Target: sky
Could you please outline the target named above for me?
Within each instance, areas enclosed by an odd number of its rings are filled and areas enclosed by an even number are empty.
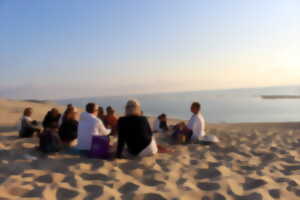
[[[225,0],[144,0],[113,0],[109,1],[93,0],[43,0],[0,0],[0,96],[11,98],[59,99],[64,98],[165,92],[258,87],[300,84],[300,0],[253,0],[249,1]]]

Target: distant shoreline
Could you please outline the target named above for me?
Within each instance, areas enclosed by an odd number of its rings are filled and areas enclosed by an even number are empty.
[[[264,99],[300,99],[300,95],[261,95],[261,98]]]

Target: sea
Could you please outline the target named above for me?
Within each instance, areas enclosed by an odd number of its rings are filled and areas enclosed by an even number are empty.
[[[201,103],[203,115],[204,115],[207,122],[214,123],[228,123],[251,122],[300,122],[300,98],[286,99],[266,99],[262,98],[262,95],[289,95],[300,96],[300,86],[289,86],[287,87],[250,88],[248,89],[238,89],[218,90],[202,91],[182,92],[149,94],[143,95],[131,95],[119,96],[101,97],[79,98],[58,100],[55,102],[65,105],[71,103],[76,106],[82,107],[89,102],[94,102],[104,107],[111,106],[119,113],[124,113],[124,106],[129,99],[136,99],[140,101],[143,111],[145,115],[157,116],[162,113],[167,114],[169,118],[172,118],[186,120],[191,117],[190,106],[192,102],[197,101]]]

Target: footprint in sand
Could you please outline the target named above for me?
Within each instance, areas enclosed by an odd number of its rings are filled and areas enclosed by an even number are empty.
[[[226,200],[226,199],[223,195],[219,193],[215,193],[213,197],[213,200]]]
[[[275,199],[280,199],[281,194],[279,189],[271,189],[273,190],[269,190],[269,192],[270,196],[274,198]]]
[[[222,174],[221,175],[220,171],[215,168],[211,168],[207,169],[199,169],[198,168],[197,173],[195,177],[197,179],[215,179],[219,178]]]
[[[263,198],[261,194],[257,193],[253,193],[248,195],[242,196],[237,196],[236,195],[235,200],[263,200]]]
[[[149,193],[144,195],[144,200],[168,200],[159,194],[153,193]]]
[[[48,183],[46,184],[52,183],[53,179],[51,175],[47,174],[48,175],[44,175],[39,177],[34,180],[41,183]]]
[[[77,187],[77,182],[74,176],[75,175],[69,175],[65,177],[62,182],[67,183],[71,186],[73,187]]]
[[[247,190],[245,191],[255,189],[264,185],[268,183],[267,182],[261,179],[247,178],[246,179],[246,180],[243,186],[244,190]]]
[[[197,184],[198,188],[199,188],[204,191],[214,191],[220,189],[220,185],[218,183],[208,182],[201,182]]]
[[[119,188],[119,192],[123,194],[128,193],[133,193],[138,190],[140,186],[130,182],[129,182],[125,184]]]
[[[42,197],[42,194],[45,188],[46,187],[43,187],[35,186],[34,189],[28,192],[21,197],[28,198],[38,198]]]
[[[84,173],[80,175],[82,176],[81,177],[85,180],[93,181],[97,180],[104,181],[110,181],[113,179],[110,177],[100,173],[96,174],[92,174]]]
[[[95,185],[86,185],[85,187],[84,185],[84,189],[88,194],[88,196],[84,199],[88,200],[91,199],[95,199],[99,197],[103,194],[103,187]]]
[[[59,188],[56,194],[57,199],[72,199],[76,197],[79,193],[76,191],[64,188]]]

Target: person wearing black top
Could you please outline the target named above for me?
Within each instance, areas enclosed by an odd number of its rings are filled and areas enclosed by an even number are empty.
[[[158,148],[155,140],[152,136],[152,131],[148,122],[147,117],[141,116],[141,112],[140,105],[137,101],[133,100],[129,100],[126,106],[126,116],[119,119],[118,124],[118,136],[117,157],[120,158],[122,157],[122,153],[126,144],[128,151],[131,155],[138,156],[144,156],[153,155],[158,152]]]
[[[54,108],[48,112],[45,117],[43,121],[43,125],[44,129],[46,129],[52,127],[52,125],[58,126],[60,117],[61,117],[61,115],[57,109],[55,108]]]
[[[69,144],[74,140],[77,138],[78,126],[78,113],[76,109],[70,109],[65,112],[65,115],[59,130],[59,135],[62,141],[63,142]]]

